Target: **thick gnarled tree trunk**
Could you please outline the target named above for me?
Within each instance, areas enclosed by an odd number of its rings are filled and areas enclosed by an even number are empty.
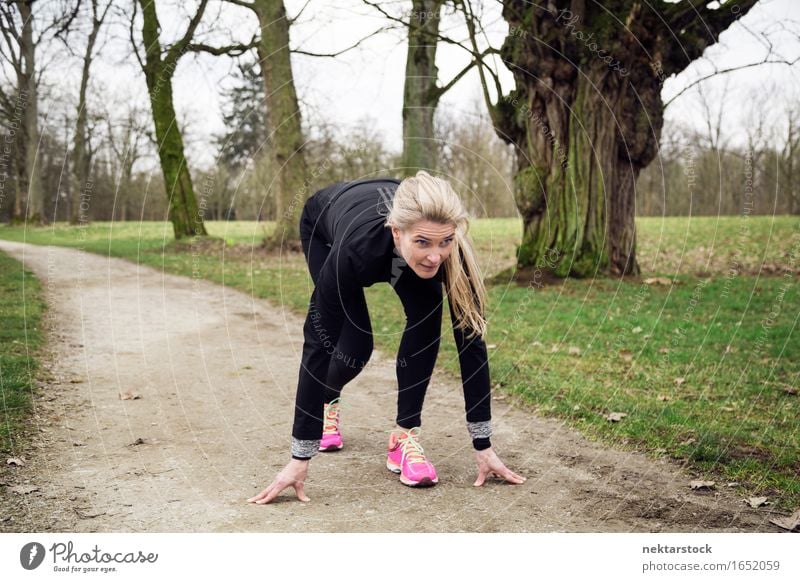
[[[657,0],[649,4],[631,0],[597,3],[562,1],[532,3],[521,0],[504,0],[503,14],[511,30],[500,52],[515,76],[516,90],[489,107],[498,135],[516,146],[518,162],[514,191],[525,229],[519,251],[519,265],[544,268],[559,276],[590,276],[599,271],[627,275],[637,274],[635,219],[635,183],[640,171],[655,158],[663,122],[662,84],[667,77],[682,70],[716,40],[716,36],[755,4],[757,0],[732,0],[715,10],[690,0],[670,4]]]

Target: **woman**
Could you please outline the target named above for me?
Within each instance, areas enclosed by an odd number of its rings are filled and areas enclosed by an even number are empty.
[[[386,178],[337,183],[315,193],[305,204],[299,223],[303,249],[315,287],[304,327],[304,342],[292,434],[292,459],[263,492],[247,501],[261,504],[268,503],[287,487],[293,487],[299,500],[308,501],[304,488],[310,458],[321,450],[339,450],[343,445],[339,424],[339,398],[342,388],[364,368],[373,350],[372,330],[363,289],[377,282],[389,282],[400,297],[407,319],[397,358],[398,402],[397,427],[390,435],[386,465],[392,471],[400,474],[401,483],[411,486],[430,486],[439,482],[434,466],[427,460],[419,440],[423,401],[439,349],[444,285],[447,294],[462,376],[468,431],[472,439],[479,472],[474,485],[481,486],[490,473],[516,484],[526,480],[507,468],[491,448],[490,379],[484,340],[486,293],[468,233],[468,217],[461,201],[448,182],[421,171],[402,181]]]

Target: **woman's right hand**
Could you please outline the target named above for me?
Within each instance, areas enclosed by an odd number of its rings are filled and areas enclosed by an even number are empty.
[[[271,484],[259,494],[247,500],[249,502],[254,502],[258,504],[265,504],[270,502],[280,493],[285,489],[289,487],[294,487],[297,498],[301,501],[306,502],[311,500],[305,495],[304,486],[307,475],[309,460],[302,460],[292,459],[278,474]]]

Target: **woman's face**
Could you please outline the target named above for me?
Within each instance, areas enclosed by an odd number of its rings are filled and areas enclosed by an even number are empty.
[[[455,233],[455,225],[438,223],[425,220],[417,223],[406,231],[402,231],[396,226],[391,227],[395,246],[403,258],[419,277],[427,279],[434,277],[443,263],[448,257],[452,249]]]

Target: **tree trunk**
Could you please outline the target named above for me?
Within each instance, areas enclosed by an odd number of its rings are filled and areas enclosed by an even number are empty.
[[[438,69],[435,64],[441,11],[443,0],[413,0],[408,32],[408,47],[404,93],[403,122],[403,140],[402,169],[404,176],[413,176],[419,169],[430,170],[437,166],[437,145],[434,134],[434,115],[441,94],[437,90]]]
[[[279,175],[269,186],[275,202],[277,228],[265,242],[269,246],[288,245],[299,249],[299,230],[298,223],[300,211],[309,194],[309,185],[307,181],[304,148],[305,143],[291,65],[289,46],[289,26],[283,0],[253,0],[252,7],[257,16],[261,30],[258,53],[265,88],[268,126],[270,138],[270,151]]]
[[[169,202],[169,218],[172,223],[176,240],[186,237],[207,235],[202,214],[199,208],[184,154],[184,146],[173,105],[172,80],[179,54],[175,54],[174,58],[162,59],[162,49],[159,37],[160,26],[158,20],[154,0],[138,0],[142,9],[143,19],[143,39],[146,51],[145,56],[144,71],[149,94],[157,141],[159,145],[158,152]]]
[[[23,110],[24,142],[18,149],[18,177],[20,185],[16,208],[22,217],[23,212],[26,222],[44,224],[46,220],[40,170],[36,162],[36,156],[39,143],[38,118],[38,96],[35,63],[35,44],[33,39],[32,0],[26,0],[18,3],[21,18],[23,23],[20,47],[24,64],[22,75],[18,75],[18,98],[24,105]]]
[[[98,19],[97,0],[92,0],[92,28],[87,40],[87,45],[84,55],[78,101],[73,153],[73,170],[76,186],[72,190],[74,196],[79,196],[87,187],[92,160],[87,133],[87,118],[86,99],[90,70],[93,58],[93,52],[96,41],[105,13]],[[70,224],[78,224],[80,203],[73,200],[69,217]]]
[[[500,53],[515,75],[516,90],[489,107],[498,136],[515,145],[518,160],[514,194],[523,219],[523,236],[519,251],[519,265],[545,269],[558,276],[592,277],[598,270],[622,276],[640,273],[636,259],[635,184],[640,171],[655,158],[663,122],[663,105],[660,94],[664,79],[684,68],[716,39],[716,35],[755,4],[756,0],[731,0],[717,10],[684,2],[652,6],[632,0],[618,0],[601,4],[569,1],[532,3],[521,0],[504,0],[503,15],[511,27]]]

